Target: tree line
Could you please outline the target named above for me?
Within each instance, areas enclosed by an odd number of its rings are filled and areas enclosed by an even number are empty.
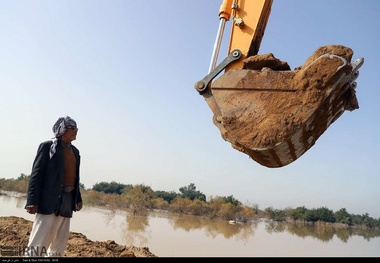
[[[207,201],[206,195],[197,189],[194,183],[179,188],[179,192],[171,191],[155,191],[149,186],[142,184],[132,185],[113,182],[100,182],[95,184],[91,189],[87,189],[81,183],[83,201],[88,205],[101,206],[106,206],[110,209],[126,209],[134,214],[138,214],[145,213],[150,210],[162,210],[174,213],[201,216],[213,219],[231,220],[237,222],[246,222],[260,218],[264,218],[279,222],[286,221],[309,223],[321,222],[328,223],[335,223],[351,227],[380,228],[380,218],[376,219],[371,217],[367,214],[360,215],[350,214],[344,207],[335,212],[325,207],[309,209],[303,206],[295,208],[275,209],[271,207],[261,210],[257,204],[244,204],[232,196],[210,196]],[[21,174],[17,179],[0,179],[0,190],[26,193],[30,175]]]

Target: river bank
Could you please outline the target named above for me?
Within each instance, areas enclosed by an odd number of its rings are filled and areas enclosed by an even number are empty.
[[[149,248],[145,247],[126,246],[117,244],[114,240],[100,241],[93,241],[89,239],[83,234],[75,232],[70,232],[68,244],[65,252],[64,257],[158,257],[149,251]],[[0,248],[1,250],[0,257],[16,256],[20,256],[22,249],[26,247],[32,226],[32,222],[21,217],[9,216],[7,217],[0,217]]]

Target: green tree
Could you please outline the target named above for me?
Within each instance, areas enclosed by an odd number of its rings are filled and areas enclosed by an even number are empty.
[[[124,189],[126,186],[125,184],[117,183],[114,181],[110,182],[112,183],[105,182],[101,182],[94,185],[92,189],[99,192],[109,193],[122,194]]]
[[[188,199],[193,200],[196,198],[202,201],[206,201],[206,196],[202,193],[201,192],[196,190],[196,187],[194,183],[190,183],[189,186],[186,186],[179,188],[180,193],[182,198],[190,198]]]
[[[155,191],[154,194],[154,198],[161,198],[168,202],[169,203],[171,203],[175,198],[179,196],[179,194],[178,194],[173,191],[169,192],[163,191]]]
[[[297,208],[290,211],[289,210],[289,214],[290,218],[296,221],[299,220],[304,220],[306,219],[306,215],[307,209],[303,206],[301,207],[297,207]]]
[[[285,221],[286,219],[286,214],[284,210],[276,209],[271,208],[273,207],[269,207],[264,210],[267,212],[268,216],[268,218],[273,220],[276,221]]]
[[[316,209],[316,213],[319,220],[320,221],[328,222],[331,223],[335,223],[336,219],[333,211],[325,207],[321,207],[321,208]]]
[[[18,181],[29,180],[30,176],[29,174],[29,176],[23,173],[21,173],[21,174],[16,180]]]
[[[339,223],[350,225],[352,225],[352,219],[350,215],[346,210],[345,208],[341,208],[340,210],[335,212],[335,214],[336,222]]]
[[[241,205],[241,202],[234,198],[233,195],[229,195],[231,196],[223,197],[222,198],[225,203],[231,203],[232,205],[237,206]]]

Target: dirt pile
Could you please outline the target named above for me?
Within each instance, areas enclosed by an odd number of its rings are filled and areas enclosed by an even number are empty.
[[[346,110],[353,110],[358,108],[355,92],[347,83],[350,79],[352,67],[350,64],[353,52],[350,48],[339,45],[331,45],[318,48],[306,61],[303,66],[290,70],[288,63],[275,58],[272,54],[258,55],[247,58],[243,69],[229,71],[218,79],[212,85],[212,91],[215,101],[219,108],[214,117],[214,122],[220,130],[223,138],[231,143],[234,148],[248,155],[261,164],[268,167],[279,167],[289,164],[298,158],[311,147],[323,132]]]
[[[68,244],[64,256],[67,257],[158,257],[149,251],[149,248],[145,247],[126,246],[120,245],[111,240],[105,241],[94,241],[90,240],[83,234],[74,232],[70,232]],[[32,226],[32,222],[19,217],[9,216],[11,217],[0,217],[0,257],[16,256],[21,250],[26,247]]]

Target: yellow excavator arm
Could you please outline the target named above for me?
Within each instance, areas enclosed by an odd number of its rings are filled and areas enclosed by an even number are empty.
[[[232,9],[232,17],[234,26],[231,27],[230,40],[228,50],[228,54],[235,49],[240,49],[242,56],[239,61],[227,67],[227,70],[231,68],[241,68],[244,58],[259,54],[258,53],[260,46],[270,14],[273,0],[235,0],[232,6],[229,7]],[[227,5],[229,1],[224,1],[223,8]],[[248,12],[243,10],[251,10]]]
[[[274,57],[272,53],[258,55],[259,49],[269,17],[273,0],[225,0],[221,5],[219,12],[220,23],[208,74],[202,80],[195,82],[195,89],[203,96],[213,113],[213,122],[219,129],[223,139],[230,142],[232,147],[248,155],[255,161],[264,166],[273,168],[287,165],[295,161],[311,148],[328,127],[340,117],[346,109],[351,111],[359,108],[355,93],[358,70],[364,62],[363,57],[351,62],[353,52],[350,48],[340,45],[331,45],[319,47],[306,61],[302,66],[291,70],[287,63]],[[228,56],[220,63],[216,65],[225,25],[230,18],[234,21],[231,29]],[[215,78],[223,71],[220,77]]]
[[[226,70],[233,68],[241,68],[244,59],[249,56],[255,55],[257,54],[262,40],[270,13],[273,0],[224,0],[221,5],[219,11],[219,15],[220,23],[217,38],[215,43],[213,56],[209,71],[215,68],[226,22],[230,20],[231,16],[234,24],[231,28],[230,36],[229,40],[230,40],[227,52],[229,54],[236,49],[240,50],[242,56],[236,61],[227,66]],[[250,10],[248,12],[244,10]]]

